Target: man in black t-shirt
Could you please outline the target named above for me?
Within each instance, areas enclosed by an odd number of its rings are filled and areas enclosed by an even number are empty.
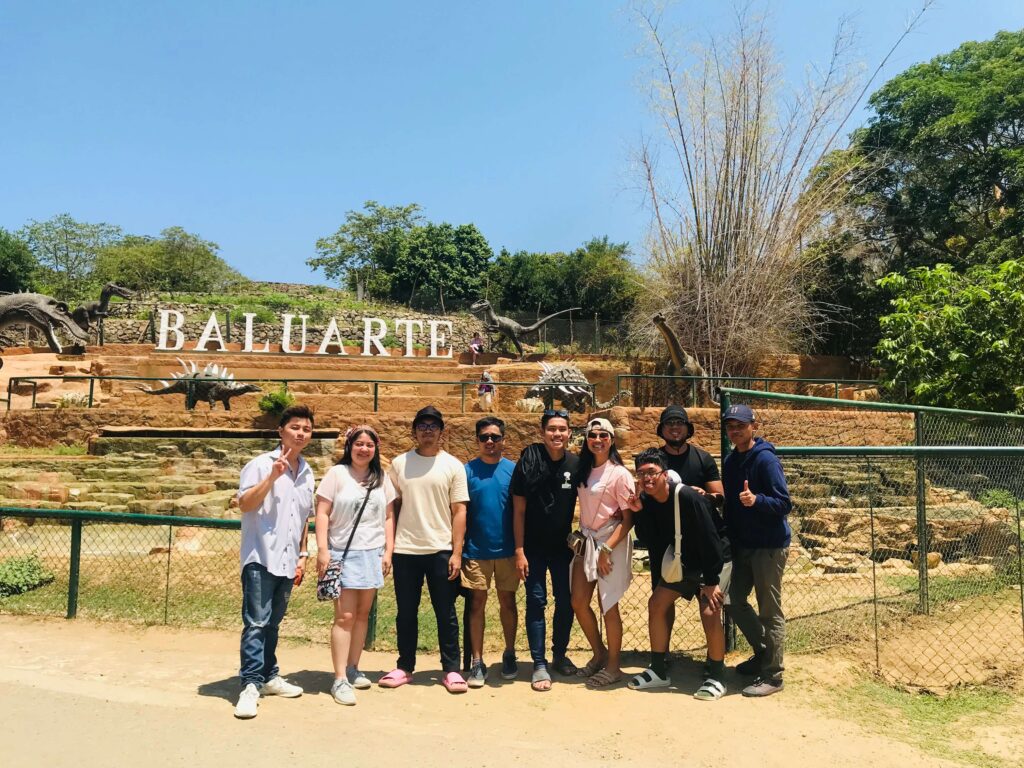
[[[660,564],[668,551],[670,558],[675,550],[676,512],[676,495],[678,490],[680,544],[679,552],[682,569],[682,580],[670,583],[663,579],[656,588],[649,604],[649,624],[651,647],[651,666],[630,681],[629,687],[636,690],[664,687],[670,684],[666,660],[670,637],[670,626],[662,622],[661,605],[673,605],[680,596],[688,600],[698,597],[701,619],[707,640],[707,657],[704,682],[693,696],[703,700],[714,700],[723,696],[725,638],[722,620],[722,607],[725,602],[731,573],[731,559],[728,539],[720,535],[715,519],[716,513],[710,496],[671,479],[662,453],[656,449],[647,449],[637,456],[635,462],[641,493],[630,497],[630,508],[635,512],[634,520],[644,519],[661,538],[669,538],[672,542],[666,550],[650,551],[651,562]]]
[[[563,676],[574,676],[577,670],[566,654],[574,613],[570,603],[569,576],[572,554],[567,544],[575,509],[577,494],[572,480],[580,463],[578,457],[566,450],[570,439],[569,414],[563,410],[547,410],[542,414],[541,425],[542,442],[529,445],[523,451],[512,476],[510,490],[512,495],[516,566],[525,584],[525,626],[533,663],[532,688],[538,691],[550,691],[551,679],[545,654],[546,636],[545,607],[547,603],[546,574],[550,572],[555,606],[552,636],[552,667]]]

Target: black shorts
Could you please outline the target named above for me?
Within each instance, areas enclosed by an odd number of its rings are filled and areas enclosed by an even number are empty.
[[[676,592],[690,602],[699,592],[702,586],[698,577],[686,574],[681,582],[659,582],[661,586]],[[729,604],[728,590],[731,579],[732,563],[727,561],[723,566],[719,578],[719,588],[725,597],[725,605]]]

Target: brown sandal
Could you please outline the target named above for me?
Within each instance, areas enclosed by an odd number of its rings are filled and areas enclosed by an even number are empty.
[[[587,679],[586,684],[587,688],[602,688],[609,687],[619,682],[622,678],[622,673],[610,673],[607,669],[603,669]]]

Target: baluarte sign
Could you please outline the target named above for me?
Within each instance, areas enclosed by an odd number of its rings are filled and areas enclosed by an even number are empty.
[[[307,316],[283,313],[280,349],[284,354],[348,355],[336,319],[332,317],[324,332],[323,339],[315,352],[307,352],[308,343]],[[413,328],[423,333],[425,323],[429,329],[430,346],[428,356],[434,358],[453,358],[451,339],[453,330],[451,321],[401,318],[394,321],[395,336],[401,338],[404,332],[404,357],[414,357]],[[160,309],[157,330],[157,342],[155,349],[162,351],[178,351],[183,349],[186,342],[184,314],[177,310]],[[362,356],[389,355],[382,343],[390,328],[383,319],[375,317],[363,317]],[[210,316],[194,348],[202,351],[212,343],[216,351],[228,351],[215,311]],[[271,354],[271,343],[267,341],[258,346],[254,342],[255,313],[244,313],[245,327],[241,353]]]

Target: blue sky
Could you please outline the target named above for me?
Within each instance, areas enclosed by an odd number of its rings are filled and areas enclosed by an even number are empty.
[[[444,0],[192,2],[3,0],[0,7],[0,226],[11,230],[65,211],[81,221],[114,223],[133,234],[153,234],[175,224],[220,244],[222,257],[252,279],[323,282],[305,266],[317,238],[334,232],[349,211],[371,199],[387,204],[419,203],[430,220],[477,224],[494,249],[568,250],[597,235],[640,244],[649,220],[630,173],[630,155],[652,123],[639,84],[643,63],[635,54],[640,38],[621,0]],[[860,36],[860,57],[873,66],[896,37],[919,0],[777,0],[769,5],[786,74],[797,78],[807,64],[824,59],[839,15],[853,13]],[[998,30],[1024,28],[1024,4],[1015,0],[946,0],[935,7],[886,68],[880,83],[911,65]],[[690,35],[707,35],[726,26],[725,2],[681,2]]]

